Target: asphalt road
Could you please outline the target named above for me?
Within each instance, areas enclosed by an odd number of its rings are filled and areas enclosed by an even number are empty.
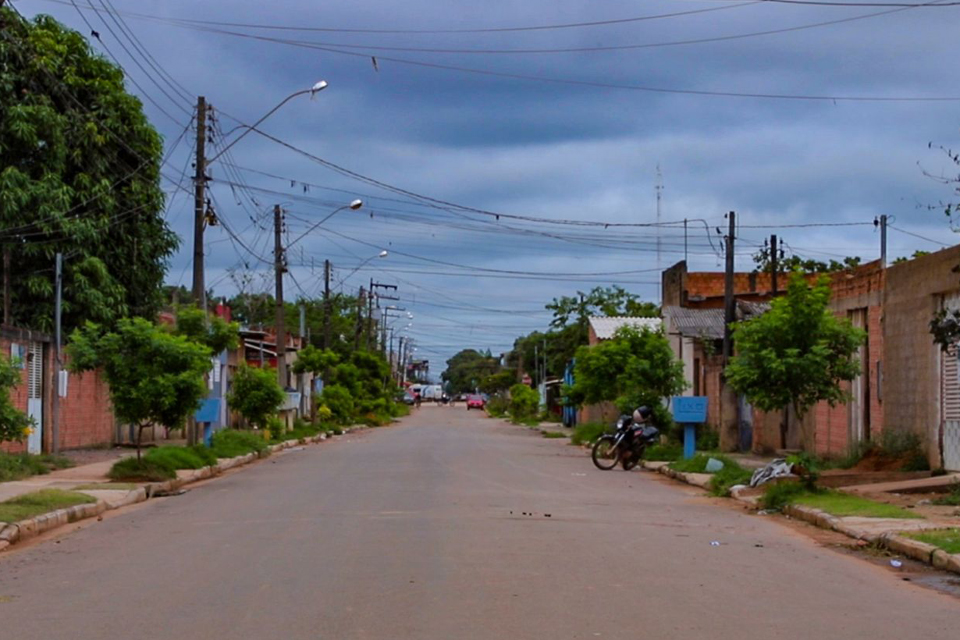
[[[399,426],[352,434],[334,442],[287,453],[192,489],[186,495],[151,501],[67,535],[0,556],[0,637],[14,639],[272,639],[393,640],[635,638],[738,640],[782,638],[956,639],[960,630],[960,598],[903,582],[894,572],[826,548],[771,519],[718,506],[691,489],[671,484],[648,472],[598,472],[580,450],[460,408],[424,408]]]

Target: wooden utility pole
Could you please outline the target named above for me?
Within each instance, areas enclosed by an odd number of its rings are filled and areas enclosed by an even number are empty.
[[[368,299],[368,307],[366,331],[366,348],[369,352],[371,349],[371,341],[373,338],[373,309],[374,295],[373,282],[371,278]],[[378,309],[379,307],[379,301],[377,301]]]
[[[774,233],[770,239],[770,252],[771,282],[772,294],[775,296],[778,292],[778,241],[777,237]]]
[[[52,452],[57,455],[60,451],[60,381],[62,365],[61,354],[61,328],[62,294],[62,254],[58,252],[55,257],[55,355],[53,365],[53,378],[54,391],[52,399]]]
[[[725,367],[732,354],[731,326],[735,319],[734,274],[735,263],[734,258],[735,222],[735,212],[731,211],[728,215],[729,229],[726,239],[726,258],[725,281],[724,316],[723,361]]]
[[[331,346],[331,331],[332,301],[330,295],[330,281],[331,265],[329,260],[324,260],[324,323],[323,348],[328,350]]]
[[[287,385],[285,356],[286,346],[286,333],[284,321],[283,281],[284,265],[284,251],[281,243],[283,217],[280,205],[275,205],[274,210],[275,242],[275,297],[276,301],[275,318],[276,344],[277,374],[279,386],[285,389]]]
[[[3,315],[3,325],[8,327],[11,323],[11,294],[10,283],[11,251],[9,246],[4,246],[3,251],[3,302],[4,306]]]
[[[196,124],[197,128],[196,141],[195,176],[194,182],[195,190],[194,246],[193,265],[193,298],[201,309],[206,309],[206,301],[204,259],[205,195],[206,174],[205,144],[206,140],[206,114],[207,108],[205,97],[199,95],[197,105]]]
[[[881,249],[880,248],[881,256],[880,255],[881,262],[881,268],[886,268],[887,264],[887,228],[888,216],[885,214],[880,216],[880,227]]]
[[[365,301],[365,290],[361,285],[357,301],[357,317],[355,333],[355,342],[354,349],[359,351],[361,337],[364,325],[363,314],[363,309]]]

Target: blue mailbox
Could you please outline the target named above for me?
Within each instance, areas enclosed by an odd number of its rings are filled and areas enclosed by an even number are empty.
[[[692,458],[695,452],[695,426],[706,422],[708,401],[706,396],[674,396],[671,400],[671,409],[673,417],[676,422],[684,425],[684,459]]]

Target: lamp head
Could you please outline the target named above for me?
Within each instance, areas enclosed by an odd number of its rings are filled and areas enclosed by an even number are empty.
[[[352,210],[357,210],[361,208],[364,202],[360,199],[355,199],[349,204],[349,208]]]
[[[379,258],[384,258],[388,256],[388,251],[384,250],[382,250],[378,255]]]
[[[320,80],[312,86],[311,90],[311,95],[315,95],[318,92],[326,88],[329,84],[324,80]]]

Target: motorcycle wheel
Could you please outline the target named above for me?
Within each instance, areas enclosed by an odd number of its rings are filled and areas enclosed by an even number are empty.
[[[624,471],[629,471],[637,466],[642,458],[643,453],[643,449],[631,452],[629,456],[622,459],[621,464]]]
[[[602,470],[610,470],[616,467],[619,461],[619,453],[614,446],[615,438],[611,435],[606,435],[599,438],[595,443],[592,450],[592,459],[595,466]]]

